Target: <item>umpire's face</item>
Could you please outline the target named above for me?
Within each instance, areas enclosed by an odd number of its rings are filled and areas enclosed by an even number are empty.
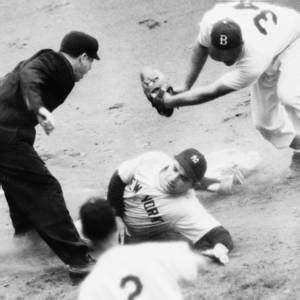
[[[166,193],[175,194],[179,194],[187,192],[187,191],[193,187],[193,181],[189,178],[187,176],[184,170],[177,161],[177,160],[174,159],[173,163],[167,166],[161,170],[160,175],[160,182],[161,186],[164,190]]]
[[[83,53],[83,54],[77,57],[75,65],[73,66],[75,79],[76,82],[81,80],[84,76],[87,73],[91,70],[93,61],[94,59],[90,57],[85,53]]]

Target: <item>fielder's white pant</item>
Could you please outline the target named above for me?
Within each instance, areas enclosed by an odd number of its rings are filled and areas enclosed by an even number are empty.
[[[288,147],[291,143],[296,135],[300,133],[300,36],[296,41],[291,44],[273,63],[252,87],[251,92],[252,117],[255,125],[265,139],[271,142],[277,149]]]

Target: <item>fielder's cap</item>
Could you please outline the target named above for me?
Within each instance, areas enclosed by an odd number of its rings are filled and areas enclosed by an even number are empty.
[[[221,20],[214,24],[211,33],[211,42],[214,47],[221,50],[226,50],[236,48],[242,45],[243,43],[242,35],[240,26],[235,22],[230,19],[226,18]]]
[[[85,33],[78,31],[72,31],[64,36],[60,46],[60,51],[64,52],[71,55],[75,57],[77,57],[82,54],[85,53],[90,57],[95,59],[98,60],[100,59],[97,53],[99,47],[98,42],[95,38]]]
[[[186,175],[191,179],[194,181],[200,181],[203,177],[206,171],[207,167],[207,163],[205,158],[203,154],[202,154],[197,150],[193,148],[190,148],[183,151],[177,155],[175,155],[175,158],[179,163],[185,171]]]

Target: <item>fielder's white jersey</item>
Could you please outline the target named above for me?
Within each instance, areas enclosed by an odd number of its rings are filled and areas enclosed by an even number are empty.
[[[163,243],[143,243],[135,245],[117,246],[104,253],[99,259],[95,267],[88,277],[83,282],[80,288],[78,300],[125,300],[129,299],[150,300],[165,300],[169,299],[176,300],[183,299],[178,283],[179,279],[188,281],[195,280],[197,276],[197,267],[203,263],[203,258],[193,253],[185,242],[165,242]]]
[[[159,174],[163,168],[173,163],[173,158],[162,152],[148,152],[134,159],[124,162],[118,169],[119,175],[124,183],[127,183],[124,193],[124,204],[125,208],[124,215],[124,220],[128,228],[129,232],[135,236],[148,237],[152,237],[170,231],[178,232],[194,244],[196,242],[209,231],[220,224],[216,219],[209,214],[199,201],[193,189],[184,194],[176,195],[168,194],[161,188],[159,180]]]
[[[246,87],[257,80],[265,71],[272,72],[274,67],[273,63],[280,54],[300,36],[300,14],[295,10],[283,7],[260,2],[254,2],[253,5],[257,8],[239,8],[236,2],[231,2],[216,5],[204,15],[200,25],[200,32],[198,38],[199,43],[205,47],[209,47],[211,42],[210,34],[214,24],[224,18],[229,18],[236,22],[241,27],[242,35],[244,42],[244,49],[242,54],[235,65],[237,67],[220,78],[221,83],[236,90]]]

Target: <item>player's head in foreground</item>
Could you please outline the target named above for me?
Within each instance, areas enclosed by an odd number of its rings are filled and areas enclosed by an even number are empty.
[[[173,162],[161,170],[159,177],[160,177],[160,184],[163,189],[167,192],[173,194],[178,194],[187,192],[190,189],[203,178],[207,168],[207,163],[204,155],[197,150],[192,148],[190,148],[185,150],[174,156]]]
[[[89,72],[92,66],[94,59],[99,60],[100,59],[97,53],[99,47],[97,39],[85,33],[78,31],[72,31],[64,36],[61,43],[60,47],[60,51],[67,57],[71,64],[73,68],[75,78],[75,82],[81,80],[87,72]]]
[[[214,24],[211,33],[211,45],[208,50],[211,58],[217,61],[223,62],[225,65],[230,66],[235,63],[242,53],[243,49],[243,40],[240,26],[235,22],[227,18]]]
[[[115,217],[115,211],[110,205],[104,198],[96,197],[92,197],[87,200],[80,208],[79,214],[80,216],[82,229],[81,230],[84,236],[85,237],[92,242],[92,248],[97,252],[102,251],[115,245],[118,243],[117,225]]]

